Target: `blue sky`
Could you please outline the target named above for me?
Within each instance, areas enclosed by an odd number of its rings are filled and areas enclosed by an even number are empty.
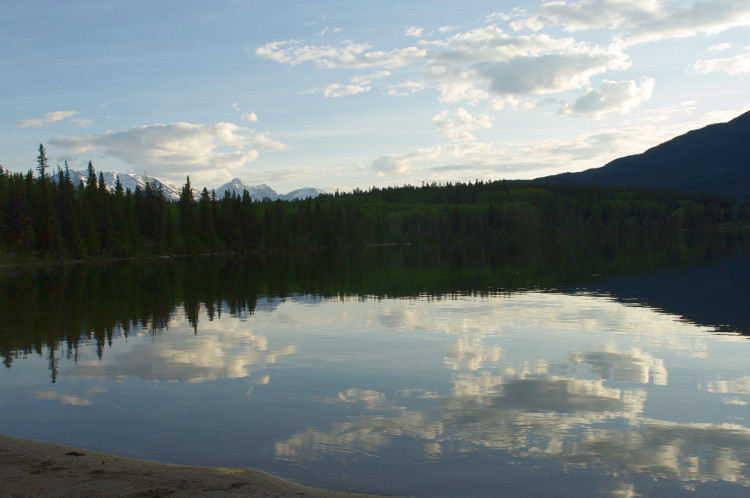
[[[688,130],[730,119],[750,109],[750,3],[746,0],[591,0],[543,2],[518,0],[476,1],[290,1],[28,0],[4,3],[0,17],[0,163],[11,172],[34,169],[39,142],[45,143],[51,164],[84,169],[90,159],[97,170],[149,174],[181,184],[189,174],[194,185],[215,188],[237,176],[251,184],[266,183],[281,192],[307,186],[330,189],[456,181],[528,178],[600,166],[617,157],[637,153]]]

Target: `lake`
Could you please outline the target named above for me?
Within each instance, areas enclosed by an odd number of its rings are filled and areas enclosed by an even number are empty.
[[[750,254],[747,233],[665,237],[626,237],[605,241],[571,240],[530,244],[378,247],[292,256],[213,257],[3,269],[0,275],[0,354],[5,365],[0,380],[0,432],[7,435],[64,444],[160,462],[189,465],[253,467],[308,485],[338,490],[416,496],[596,496],[679,495],[746,496],[750,490],[750,309],[746,285],[750,280]]]

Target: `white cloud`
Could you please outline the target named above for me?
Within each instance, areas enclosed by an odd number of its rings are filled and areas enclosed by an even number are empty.
[[[441,84],[441,101],[456,102],[464,100],[471,102],[490,98],[490,94],[503,95],[529,95],[551,93],[589,86],[589,81],[592,76],[614,69],[624,69],[630,65],[627,56],[614,47],[598,47],[569,38],[558,39],[542,34],[515,36],[508,35],[495,25],[454,35],[443,41],[423,43],[431,48],[425,77]]]
[[[352,82],[368,82],[376,79],[380,79],[385,78],[392,74],[388,71],[378,71],[371,74],[357,76],[352,78]]]
[[[170,124],[158,124],[135,127],[125,131],[69,137],[59,137],[49,141],[52,145],[64,149],[67,154],[78,155],[100,150],[103,155],[119,159],[125,163],[138,167],[149,166],[154,173],[156,168],[166,172],[166,176],[181,177],[187,172],[211,169],[227,172],[241,167],[258,158],[258,148],[282,150],[287,146],[271,139],[265,134],[252,134],[246,129],[231,123],[222,122],[212,125],[178,122]]]
[[[486,63],[476,68],[477,73],[490,81],[489,89],[496,94],[526,95],[554,93],[587,86],[592,76],[605,72],[612,66],[612,60],[610,56],[604,54],[584,53],[572,53],[564,54],[560,53],[531,57],[518,58],[505,62]]]
[[[253,122],[257,122],[258,118],[256,114],[252,112],[248,113],[243,113],[238,103],[233,101],[232,106],[236,112],[241,113],[240,118],[243,121]]]
[[[528,29],[538,31],[549,26],[561,26],[568,31],[584,30],[608,27],[613,28],[621,28],[657,17],[663,16],[659,0],[584,0],[579,2],[554,1],[543,3],[537,10],[530,13],[523,10],[516,10],[508,17],[517,19],[510,24],[516,30]]]
[[[422,181],[442,181],[449,172],[453,181],[467,181],[479,178],[526,179],[550,175],[567,171],[578,171],[601,166],[619,157],[640,153],[653,146],[693,129],[697,129],[712,123],[724,121],[736,117],[734,113],[710,113],[694,118],[690,107],[681,107],[676,109],[662,108],[639,112],[636,116],[618,122],[619,128],[610,128],[566,138],[499,145],[478,141],[444,145],[418,149],[411,152],[383,155],[374,160],[370,167],[380,176],[398,176],[399,181],[418,183]]]
[[[416,81],[406,81],[401,83],[390,85],[384,90],[384,94],[392,96],[407,96],[423,90],[426,88],[426,85],[420,82]]]
[[[391,73],[387,71],[380,71],[367,75],[363,75],[352,77],[349,84],[331,84],[324,87],[312,88],[303,93],[310,94],[321,93],[327,98],[338,98],[371,91],[371,80],[378,79],[390,76]]]
[[[450,159],[456,160],[479,155],[488,148],[487,144],[475,142],[456,144],[418,149],[409,153],[384,155],[379,157],[372,162],[372,169],[380,176],[395,174],[405,174],[412,173],[421,164],[421,170],[424,171],[424,163],[433,163],[437,161],[442,161]]]
[[[687,5],[683,2],[663,0],[659,3],[663,6],[662,15],[652,19],[648,19],[643,22],[634,23],[631,36],[636,41],[648,41],[671,38],[694,36],[700,34],[713,34],[725,31],[731,28],[741,26],[750,26],[750,4],[745,0],[699,0]]]
[[[405,29],[404,34],[406,36],[419,38],[421,37],[423,32],[423,28],[419,28],[414,26],[410,26]]]
[[[492,118],[485,114],[473,116],[463,108],[460,108],[451,115],[447,109],[433,117],[433,121],[435,121],[439,132],[445,136],[451,141],[473,141],[477,138],[470,132],[475,129],[488,128],[492,126]]]
[[[398,67],[406,65],[412,61],[423,58],[426,54],[425,50],[414,47],[409,47],[388,52],[370,50],[370,45],[363,43],[350,43],[341,47],[336,47],[328,45],[314,46],[307,45],[301,46],[297,40],[272,42],[257,48],[254,53],[257,57],[265,58],[293,66],[307,62],[312,62],[322,68],[346,67],[350,68],[381,67]]]
[[[466,73],[461,73],[452,77],[442,77],[438,79],[441,91],[440,101],[448,103],[453,103],[465,101],[473,106],[480,101],[488,99],[490,95],[486,90],[482,88]]]
[[[323,68],[399,67],[409,65],[422,66],[424,79],[437,83],[440,91],[440,100],[444,102],[466,102],[473,104],[489,99],[491,95],[535,95],[589,87],[591,76],[615,69],[626,69],[630,64],[628,57],[617,47],[600,47],[568,38],[557,39],[544,34],[511,36],[494,25],[454,34],[443,40],[419,41],[419,47],[407,47],[386,52],[374,50],[367,44],[349,42],[339,47],[327,45],[304,45],[297,40],[279,41],[267,44],[254,51],[257,56],[292,65],[309,62]],[[321,93],[334,97],[369,91],[369,87],[361,82],[352,82],[351,86],[340,84],[314,89],[312,93]],[[397,87],[388,93],[404,95]]]
[[[536,31],[553,26],[560,26],[569,31],[609,28],[629,39],[631,43],[722,32],[733,27],[750,25],[750,4],[745,0],[697,0],[693,1],[673,0],[582,0],[578,2],[555,1],[546,3],[530,14],[522,11],[514,13],[515,20],[512,24],[515,30],[529,29]]]
[[[737,55],[732,57],[712,59],[698,61],[689,66],[687,70],[697,74],[706,74],[717,71],[722,71],[732,75],[740,75],[750,73],[750,49],[746,53]]]
[[[533,100],[529,98],[518,98],[511,95],[506,95],[506,96],[490,100],[487,107],[492,110],[497,110],[497,111],[505,109],[517,110],[522,109],[530,109],[536,107],[537,103]]]
[[[591,88],[571,105],[567,104],[560,109],[559,113],[563,115],[583,115],[589,117],[597,118],[611,112],[618,112],[625,114],[651,98],[654,87],[654,78],[643,78],[639,86],[634,80],[618,81],[603,81],[599,92]]]
[[[90,119],[77,118],[73,118],[69,121],[80,127],[87,127],[94,123],[94,120]]]
[[[368,92],[372,89],[369,84],[331,84],[324,87],[319,87],[310,89],[303,93],[311,94],[322,93],[327,98],[338,98]]]
[[[733,46],[729,43],[721,43],[714,45],[711,46],[706,50],[711,51],[724,51],[729,49]]]
[[[57,122],[76,115],[80,114],[80,111],[56,111],[45,114],[43,117],[34,119],[24,120],[17,122],[17,126],[22,127],[40,127],[48,123]]]
[[[338,28],[331,28],[327,26],[326,26],[319,32],[315,33],[316,36],[325,36],[328,32],[332,33],[337,34],[335,33],[340,33],[342,29],[337,27]]]

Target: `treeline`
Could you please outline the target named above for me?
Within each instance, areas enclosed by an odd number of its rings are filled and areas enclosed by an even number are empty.
[[[505,181],[436,184],[380,188],[325,195],[310,200],[253,202],[246,190],[241,196],[227,193],[220,198],[205,188],[196,196],[188,178],[176,203],[167,199],[163,191],[150,184],[132,191],[123,189],[119,179],[111,192],[89,161],[87,179],[76,186],[71,179],[67,165],[50,174],[44,146],[40,144],[36,172],[11,173],[0,167],[0,253],[58,259],[75,259],[228,252],[283,252],[299,249],[413,242],[440,242],[469,239],[518,240],[548,238],[564,234],[605,234],[713,229],[723,225],[741,225],[750,222],[750,202],[737,202],[710,194]]]

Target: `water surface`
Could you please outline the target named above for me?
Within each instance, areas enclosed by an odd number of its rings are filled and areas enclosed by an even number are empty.
[[[303,260],[210,259],[19,269],[4,273],[1,333],[5,370],[0,377],[0,432],[181,465],[256,467],[305,484],[339,490],[420,496],[552,495],[561,496],[707,495],[746,496],[750,482],[750,372],[745,285],[750,267],[744,244],[723,240],[708,243],[656,244],[660,251],[643,254],[644,242],[613,245],[598,259],[575,247],[536,254],[527,247],[382,248]]]

